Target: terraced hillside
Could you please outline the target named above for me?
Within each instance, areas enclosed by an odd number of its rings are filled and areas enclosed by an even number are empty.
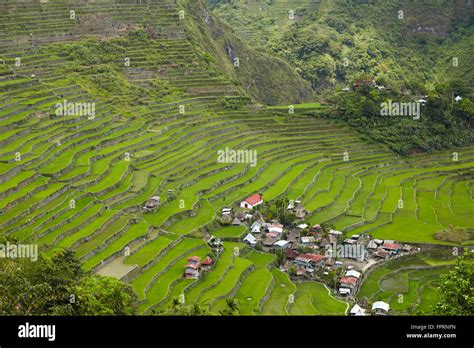
[[[235,31],[237,35],[250,44],[255,45],[263,46],[268,43],[270,37],[279,35],[283,31],[303,17],[306,10],[317,10],[324,5],[321,0],[275,0],[271,1],[257,0],[240,0],[229,3],[222,1],[218,1],[208,0],[208,3],[212,6],[219,4],[216,8],[217,15],[225,19]],[[240,13],[244,15],[235,15]]]
[[[346,307],[317,285],[293,284],[288,277],[273,266],[273,256],[251,250],[236,240],[245,231],[217,228],[216,216],[222,207],[234,204],[252,193],[262,192],[266,202],[283,196],[300,200],[310,212],[309,223],[329,222],[349,234],[366,233],[376,237],[414,242],[444,243],[434,240],[434,233],[452,224],[459,227],[474,227],[473,186],[474,148],[453,149],[448,152],[399,158],[380,145],[363,142],[358,134],[343,124],[336,124],[319,117],[314,105],[302,106],[290,115],[286,109],[245,107],[249,99],[244,87],[224,72],[209,65],[209,58],[189,35],[184,4],[173,0],[147,1],[27,1],[19,3],[0,0],[1,18],[0,57],[2,61],[0,85],[0,230],[2,235],[22,242],[39,243],[47,254],[56,248],[73,248],[82,261],[84,269],[119,278],[131,285],[141,299],[140,312],[147,313],[166,308],[183,293],[186,303],[197,303],[217,314],[230,296],[239,299],[241,314],[303,314],[300,309],[305,307],[309,314],[345,314]],[[183,279],[183,268],[189,255],[205,256],[210,250],[203,238],[206,233],[219,235],[224,241],[224,251],[211,271],[199,280]],[[217,162],[217,151],[225,148],[257,150],[257,166]],[[94,111],[63,115],[55,110],[64,102],[69,103],[94,103]],[[159,196],[162,202],[154,212],[146,212],[141,208],[151,196]],[[296,294],[294,304],[287,302],[290,294]],[[202,13],[202,25],[206,20],[206,13]],[[72,6],[76,17],[71,19]]]
[[[439,302],[439,292],[438,288],[441,276],[449,271],[449,265],[452,265],[453,260],[445,260],[437,258],[421,257],[415,257],[413,258],[407,258],[403,261],[395,260],[375,269],[364,283],[358,295],[361,298],[365,297],[374,301],[379,300],[389,303],[393,310],[404,315],[408,315],[416,311],[429,311],[430,307]]]

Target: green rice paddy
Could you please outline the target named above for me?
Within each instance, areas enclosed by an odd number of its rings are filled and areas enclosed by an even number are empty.
[[[201,52],[196,50],[178,16],[179,7],[174,0],[153,1],[149,4],[117,4],[112,1],[78,3],[76,13],[81,16],[97,13],[109,16],[115,24],[123,24],[124,12],[130,24],[146,18],[161,30],[148,46],[130,40],[122,47],[133,63],[130,68],[104,56],[100,69],[115,69],[118,81],[100,82],[80,77],[70,67],[87,70],[89,66],[64,55],[65,44],[100,34],[100,29],[72,36],[74,25],[63,17],[70,12],[68,2],[59,0],[50,3],[26,2],[10,16],[1,16],[3,29],[11,33],[11,39],[0,42],[0,58],[5,61],[9,73],[0,76],[0,233],[17,238],[19,242],[38,243],[47,254],[58,248],[70,247],[75,250],[85,270],[96,271],[117,259],[134,269],[123,280],[130,284],[141,300],[140,313],[149,313],[154,309],[167,309],[175,298],[184,293],[187,304],[198,303],[214,314],[225,308],[225,298],[238,300],[240,315],[345,315],[347,304],[333,297],[333,293],[320,283],[293,283],[287,275],[274,267],[274,256],[246,250],[244,245],[235,241],[247,232],[244,227],[216,227],[221,208],[237,204],[251,194],[262,192],[265,201],[285,197],[301,201],[309,212],[308,223],[329,222],[350,234],[362,233],[407,242],[454,244],[436,240],[433,234],[452,224],[461,227],[474,227],[473,177],[474,151],[472,147],[400,158],[380,145],[366,143],[351,129],[306,112],[325,108],[318,102],[295,106],[295,113],[289,116],[287,106],[231,110],[223,109],[222,98],[241,98],[242,93],[229,76],[210,70]],[[378,267],[363,284],[359,296],[388,300],[398,313],[409,313],[418,308],[427,308],[437,300],[436,277],[447,268],[436,261],[427,262],[429,270],[399,270],[400,288],[385,279],[397,271]],[[183,280],[183,269],[189,256],[205,257],[211,251],[203,239],[206,232],[224,240],[224,250],[210,270],[198,280]],[[81,115],[61,117],[47,113],[55,103],[65,99],[86,102],[95,101],[97,114],[93,120]],[[258,151],[258,159],[255,168],[246,163],[217,163],[217,151],[227,148]],[[144,92],[165,80],[171,93],[160,99]],[[155,210],[146,213],[142,208],[146,201],[157,194],[162,201]],[[31,34],[43,43],[33,50],[24,38]],[[123,81],[128,92],[114,96],[114,89]],[[139,101],[126,96],[141,87]],[[26,64],[16,68],[15,57],[21,57]],[[452,161],[451,151],[459,152],[459,161]],[[403,294],[405,303],[397,303],[398,294]],[[186,113],[180,113],[179,105],[186,105]],[[49,14],[46,18],[38,14],[47,9]],[[342,158],[346,149],[350,155],[347,161]],[[0,4],[9,7],[10,2],[3,0]],[[52,32],[62,40],[52,40]],[[396,207],[402,198],[403,208]]]

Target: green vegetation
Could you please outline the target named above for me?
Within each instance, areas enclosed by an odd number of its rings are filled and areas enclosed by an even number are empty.
[[[474,113],[472,98],[473,87],[472,60],[468,59],[473,35],[469,5],[437,2],[429,4],[422,0],[408,3],[398,0],[381,3],[362,1],[327,0],[299,1],[297,5],[290,2],[252,2],[234,0],[230,1],[208,1],[213,8],[215,14],[229,24],[242,39],[289,62],[312,86],[322,97],[336,106],[337,110],[329,112],[330,118],[339,117],[372,140],[385,143],[393,150],[404,155],[472,144],[472,120]],[[390,100],[400,103],[422,100],[428,95],[426,107],[421,107],[419,118],[395,116],[381,116],[381,104]],[[454,96],[464,96],[463,101],[455,103]]]
[[[437,315],[465,315],[472,316],[474,312],[474,300],[472,290],[474,283],[473,256],[472,253],[466,251],[466,254],[457,258],[457,262],[453,269],[441,276],[439,289],[440,295],[436,305],[433,309],[431,313]],[[429,292],[424,294],[424,299],[427,301],[433,300],[434,294]]]
[[[403,259],[390,261],[374,269],[365,279],[357,295],[359,299],[365,298],[372,302],[380,300],[387,302],[394,313],[397,314],[409,315],[426,313],[430,312],[440,299],[440,279],[450,272],[450,267],[453,263],[454,259],[437,259],[436,264],[432,264],[426,256],[417,255],[416,257],[408,257]]]
[[[60,250],[50,257],[39,255],[37,260],[1,258],[0,262],[2,270],[0,274],[0,293],[2,300],[0,304],[0,314],[21,316],[40,315],[131,315],[136,314],[137,301],[136,296],[129,286],[124,284],[113,278],[88,274],[82,271],[80,263],[71,250]]]
[[[290,307],[290,315],[345,315],[348,308],[348,304],[338,300],[331,296],[330,292],[324,284],[315,282],[296,283],[296,292],[297,294],[293,304]]]
[[[222,207],[233,207],[250,194],[262,193],[266,204],[256,209],[268,221],[274,219],[293,227],[296,223],[321,224],[325,231],[335,227],[349,235],[359,233],[400,242],[431,243],[449,248],[472,245],[474,151],[470,126],[472,110],[468,84],[442,80],[438,72],[431,87],[427,65],[415,66],[421,56],[408,60],[409,50],[399,56],[392,44],[398,37],[383,37],[384,33],[371,26],[374,14],[361,18],[363,11],[374,7],[374,2],[342,9],[340,1],[299,1],[298,21],[287,23],[287,2],[263,2],[228,1],[223,7],[214,0],[214,14],[221,15],[229,5],[229,17],[246,7],[255,10],[246,20],[248,43],[241,30],[234,31],[207,10],[201,1],[159,0],[145,2],[74,2],[78,20],[65,20],[72,2],[63,0],[51,2],[26,1],[19,6],[14,1],[2,1],[1,30],[7,33],[0,44],[0,232],[17,243],[37,244],[44,254],[39,262],[2,259],[0,297],[9,299],[0,303],[3,314],[345,315],[347,305],[334,297],[322,283],[294,282],[278,268],[284,255],[258,252],[241,243],[248,226],[226,226],[221,216]],[[444,296],[438,289],[438,277],[455,264],[443,254],[377,267],[365,281],[358,296],[388,299],[398,315],[428,310]],[[451,45],[448,39],[430,40],[426,44],[433,71],[450,70],[444,65],[455,51],[460,53],[460,74],[469,76],[468,55],[463,56],[470,29],[461,10],[459,23],[453,23],[453,47],[442,54],[439,62],[432,57]],[[386,98],[404,96],[408,100],[419,93],[429,93],[429,102],[423,112],[424,119],[387,123],[377,118],[377,106]],[[359,70],[388,86],[390,81],[391,92],[366,87],[347,93],[329,93],[355,80]],[[256,163],[220,163],[216,159],[219,149],[249,150],[258,154]],[[197,279],[186,279],[183,272],[190,256],[213,259],[209,269],[201,271]],[[75,111],[71,116],[56,113],[57,103],[94,103],[94,116]],[[290,200],[300,200],[308,213],[298,221],[286,208]],[[223,250],[211,249],[206,241],[210,234],[222,240]],[[345,74],[340,68],[345,55],[355,64]],[[452,92],[467,95],[459,104],[451,104]],[[82,300],[70,304],[68,294],[72,292]],[[421,87],[411,82],[425,73]],[[156,206],[149,206],[152,196],[160,198]],[[411,50],[417,43],[410,38],[406,48]],[[258,16],[265,15],[264,25],[258,26]],[[79,261],[62,249],[74,250]],[[22,296],[32,286],[31,299]],[[99,277],[91,274],[109,274],[112,278]],[[342,11],[354,11],[354,19]],[[391,149],[409,156],[399,157]],[[390,8],[384,3],[380,12]],[[405,302],[397,302],[401,293]]]

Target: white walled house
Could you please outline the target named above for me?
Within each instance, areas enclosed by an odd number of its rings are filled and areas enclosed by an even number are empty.
[[[259,194],[255,194],[253,195],[248,197],[240,203],[240,207],[248,209],[253,209],[254,207],[259,205],[263,203],[263,199],[261,195]]]

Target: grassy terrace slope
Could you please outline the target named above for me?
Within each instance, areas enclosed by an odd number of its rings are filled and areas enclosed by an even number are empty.
[[[440,276],[448,272],[455,261],[452,259],[432,258],[425,256],[416,256],[398,260],[393,260],[383,265],[372,270],[365,279],[358,294],[359,299],[366,298],[372,301],[381,300],[390,303],[391,308],[398,314],[407,315],[415,313],[429,312],[430,308],[438,302],[440,297],[438,289]]]
[[[10,1],[0,0],[1,16],[0,61],[0,233],[23,242],[38,242],[48,253],[56,247],[72,247],[84,263],[84,268],[118,277],[129,283],[142,300],[140,310],[145,313],[165,308],[182,293],[188,303],[198,302],[215,313],[222,309],[224,298],[233,297],[239,300],[241,314],[303,314],[300,308],[311,308],[309,314],[343,314],[346,306],[328,296],[327,303],[319,298],[327,294],[320,285],[292,284],[287,276],[272,267],[273,256],[246,251],[243,244],[224,241],[225,250],[210,273],[198,281],[182,280],[183,267],[189,255],[204,256],[210,251],[202,238],[202,227],[212,223],[221,206],[235,203],[252,193],[261,192],[268,199],[286,195],[291,199],[300,199],[312,213],[308,220],[312,223],[328,221],[351,233],[369,233],[377,237],[406,241],[437,243],[432,234],[449,225],[474,227],[473,188],[474,148],[454,149],[448,152],[399,159],[380,145],[363,143],[356,132],[308,114],[306,107],[296,108],[295,115],[288,115],[284,108],[254,110],[238,106],[248,101],[243,87],[216,64],[190,36],[193,22],[205,27],[206,17],[180,19],[179,12],[188,10],[182,3],[171,0],[154,1],[141,5],[131,1],[53,1],[42,4],[28,0],[18,5]],[[257,150],[258,165],[217,163],[217,151],[225,148]],[[95,104],[95,117],[86,114],[62,115],[55,113],[55,104],[65,101]],[[154,213],[144,213],[140,207],[153,195],[160,196],[163,203]],[[242,230],[220,231],[215,235],[239,237]],[[295,303],[288,307],[288,295],[294,293]],[[69,19],[71,6],[76,10],[76,20]],[[458,161],[451,160],[454,150],[458,153]],[[240,249],[239,257],[233,254],[235,247]],[[397,207],[400,199],[404,201],[403,208]],[[125,65],[125,58],[130,58],[130,66]]]

